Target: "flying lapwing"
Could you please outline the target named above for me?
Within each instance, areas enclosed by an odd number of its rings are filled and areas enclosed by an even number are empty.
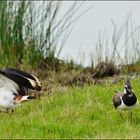
[[[116,94],[113,96],[113,104],[116,109],[120,111],[123,110],[131,110],[135,108],[138,103],[138,100],[132,89],[132,88],[131,84],[130,79],[126,81],[124,89],[124,92],[117,92],[116,90]],[[131,120],[132,118],[132,113],[131,115]],[[120,114],[121,116],[121,113]]]
[[[32,99],[34,99],[37,97],[29,95],[28,89],[30,89],[40,91],[41,89],[41,83],[38,79],[38,78],[33,75],[28,73],[21,70],[16,69],[12,68],[7,68],[9,69],[0,70],[0,107],[7,109],[5,111],[5,112],[9,112],[10,109],[13,113],[15,107],[19,106],[21,103]]]

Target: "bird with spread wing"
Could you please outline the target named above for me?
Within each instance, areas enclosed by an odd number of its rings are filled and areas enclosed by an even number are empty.
[[[4,111],[9,112],[9,110],[12,110],[13,113],[14,109],[14,108],[18,106],[23,102],[33,99],[37,98],[34,96],[29,95],[28,90],[29,89],[40,91],[42,86],[41,87],[41,83],[37,77],[24,71],[12,68],[7,68],[9,69],[0,70],[0,105],[1,107],[7,109]]]

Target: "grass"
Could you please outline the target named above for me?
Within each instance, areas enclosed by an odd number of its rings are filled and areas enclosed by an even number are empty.
[[[103,62],[104,64],[104,62],[110,64],[108,63],[112,63],[115,65],[120,67],[120,66],[132,64],[139,63],[140,58],[139,57],[139,47],[139,41],[138,37],[139,31],[139,25],[134,24],[134,22],[132,14],[130,13],[129,15],[125,17],[122,23],[120,26],[115,23],[113,19],[111,19],[112,23],[114,29],[110,33],[111,37],[108,38],[108,34],[107,36],[106,32],[99,32],[98,39],[96,42],[96,44],[94,46],[95,50],[94,51],[90,53],[90,65],[91,67],[95,67],[99,64]],[[125,69],[124,70],[125,72]]]
[[[97,138],[106,138],[104,139],[113,138],[140,138],[140,132],[139,134],[140,127],[139,122],[140,124],[140,107],[137,107],[134,111],[134,119],[132,123],[125,113],[124,115],[124,119],[119,119],[118,114],[112,105],[112,96],[114,95],[113,90],[123,90],[122,82],[114,85],[109,85],[107,84],[102,86],[96,85],[87,86],[87,85],[82,88],[78,87],[71,87],[66,90],[61,91],[56,89],[55,93],[49,96],[47,94],[41,97],[41,101],[39,99],[22,104],[22,106],[17,108],[14,114],[10,114],[2,113],[0,115],[0,138],[4,139],[8,138],[21,138],[25,139],[33,138],[31,139],[38,138]],[[133,80],[133,86],[136,93],[140,101],[139,88],[140,79]]]
[[[72,5],[62,14],[61,10],[62,2],[58,1],[44,1],[36,3],[36,2],[28,0],[29,1],[22,1],[14,2],[16,1],[1,1],[0,4],[0,61],[0,67],[18,67],[23,64],[26,68],[26,65],[33,65],[30,67],[35,67],[39,65],[41,60],[54,59],[58,57],[72,30],[75,22],[84,14],[78,14],[79,9],[82,5],[83,2],[77,3],[76,1],[72,3]]]
[[[134,110],[134,119],[132,123],[125,113],[124,119],[120,120],[116,111],[112,105],[113,90],[123,90],[122,82],[114,85],[108,84],[100,86],[98,85],[86,85],[83,87],[77,87],[75,86],[67,88],[67,90],[61,90],[56,88],[52,95],[48,96],[47,92],[40,100],[28,102],[17,108],[14,114],[10,114],[0,113],[0,138],[4,139],[9,138],[13,139],[42,138],[106,138],[104,139],[113,138],[140,138],[139,129],[140,131],[140,107]],[[0,38],[0,67],[21,67],[30,71],[29,68],[35,69],[45,72],[49,69],[51,73],[53,73],[53,69],[57,71],[60,69],[60,71],[64,77],[63,79],[57,72],[56,75],[63,84],[67,79],[71,78],[73,73],[72,74],[67,70],[76,69],[81,70],[81,65],[75,65],[73,61],[66,63],[59,61],[54,57],[58,57],[74,26],[73,24],[82,14],[78,15],[80,16],[75,15],[82,5],[75,2],[72,5],[61,18],[58,18],[58,13],[60,12],[61,2],[54,2],[50,1],[42,3],[43,7],[39,7],[36,11],[34,8],[34,2],[30,1],[21,1],[18,3],[6,1],[7,2],[1,2],[0,9],[1,13],[0,22],[0,31],[1,29]],[[113,21],[114,29],[112,39],[111,46],[108,46],[108,38],[105,42],[100,35],[96,45],[96,55],[92,55],[91,60],[91,69],[96,63],[99,64],[104,61],[110,64],[110,60],[112,60],[115,67],[116,62],[121,61],[123,65],[132,62],[132,64],[138,63],[138,67],[132,67],[139,71],[139,41],[138,39],[140,31],[133,27],[132,21],[128,20],[118,29]],[[139,88],[140,78],[133,81],[134,88],[140,101]],[[123,50],[119,48],[124,48],[125,56],[118,54]],[[124,36],[128,29],[130,23],[129,35]],[[127,49],[128,46],[133,46],[133,51]],[[122,36],[124,41],[122,44],[118,44],[121,40]],[[42,64],[44,66],[44,70],[40,69]],[[58,53],[56,47],[60,48]],[[133,55],[129,55],[132,51]],[[128,56],[130,56],[130,60],[128,60]],[[48,74],[44,79],[48,78]],[[67,76],[66,70],[69,75]],[[113,48],[111,50],[107,48]],[[76,71],[74,75],[77,75]],[[39,11],[39,13],[35,12]]]

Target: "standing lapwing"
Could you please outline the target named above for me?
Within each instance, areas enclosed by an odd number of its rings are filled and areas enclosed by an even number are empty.
[[[133,92],[132,87],[130,82],[130,78],[129,80],[127,80],[126,84],[125,82],[124,92],[116,92],[116,93],[113,97],[113,103],[114,107],[120,111],[121,110],[131,110],[136,107],[137,103],[138,105],[138,100],[136,96]]]
[[[1,70],[0,71],[0,106],[7,109],[5,110],[8,112],[11,108],[12,112],[14,111],[13,109],[18,106],[23,102],[26,101],[37,98],[34,96],[29,95],[28,90],[29,89],[31,89],[39,91],[41,90],[41,84],[37,77],[36,77],[33,75],[23,71],[11,68],[7,68],[9,69]]]

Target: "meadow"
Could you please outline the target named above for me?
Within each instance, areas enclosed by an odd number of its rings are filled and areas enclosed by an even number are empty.
[[[20,1],[16,2],[12,1],[0,1],[0,69],[12,67],[26,71],[35,75],[43,82],[43,95],[35,100],[23,103],[20,107],[16,108],[14,113],[0,113],[0,139],[33,139],[46,138],[50,139],[59,138],[84,138],[107,139],[125,138],[128,139],[140,138],[140,105],[133,112],[133,120],[129,119],[129,112],[123,112],[123,119],[121,119],[118,113],[114,108],[112,104],[112,97],[114,94],[114,90],[118,90],[123,91],[124,83],[124,79],[116,83],[93,84],[94,78],[100,78],[116,74],[124,74],[129,75],[129,72],[135,73],[139,73],[140,56],[139,37],[139,28],[134,24],[131,16],[127,17],[120,27],[117,26],[113,20],[112,21],[114,29],[112,33],[111,43],[108,42],[108,38],[104,38],[100,33],[96,44],[95,45],[95,52],[91,52],[91,65],[85,69],[81,64],[77,64],[72,60],[59,60],[59,56],[74,26],[75,21],[89,9],[80,14],[76,14],[84,2],[80,3],[74,2],[72,6],[62,15],[60,14],[62,2],[58,1],[43,1],[41,6],[40,4],[36,10],[34,1]],[[134,90],[140,101],[140,79],[138,75],[132,82]],[[44,89],[53,87],[52,92]]]
[[[114,108],[112,104],[112,97],[114,94],[113,90],[123,90],[124,81],[123,81],[113,85],[112,84],[96,85],[85,85],[83,88],[74,86],[67,88],[64,90],[55,90],[54,94],[48,95],[47,93],[39,99],[34,100],[29,102],[25,102],[22,106],[18,107],[13,114],[1,113],[0,116],[0,138],[4,139],[8,138],[13,139],[34,139],[45,138],[49,139],[53,138],[79,138],[111,139],[122,138],[129,139],[140,138],[140,132],[139,134],[140,126],[140,105],[133,111],[133,119],[131,120],[128,113],[126,112],[123,113],[123,119],[121,119],[118,113]],[[140,79],[138,78],[132,81],[134,90],[140,101],[140,91],[139,87]]]

